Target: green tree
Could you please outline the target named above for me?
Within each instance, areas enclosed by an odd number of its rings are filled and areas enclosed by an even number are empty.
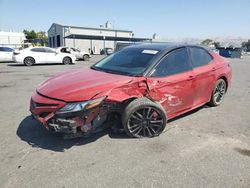
[[[215,48],[221,47],[220,46],[220,42],[215,42],[213,43]]]
[[[41,45],[43,46],[48,44],[48,38],[46,34],[47,33],[43,31],[35,32],[34,30],[28,31],[30,30],[24,30],[23,32],[25,35],[26,39],[30,40],[30,42],[36,45]]]
[[[211,45],[213,41],[214,40],[208,39],[206,39],[202,41],[201,44],[207,46]]]
[[[40,31],[36,33],[37,37],[37,39],[40,39],[41,43],[41,45],[47,45],[48,43],[48,38],[46,34],[46,32],[42,31]]]
[[[31,39],[36,39],[37,37],[37,35],[35,31],[34,30],[28,31],[29,30],[24,30],[23,33],[24,33],[26,38],[30,40]]]
[[[241,45],[243,49],[247,50],[245,51],[250,51],[250,40],[246,41],[248,42],[242,42],[242,45]]]

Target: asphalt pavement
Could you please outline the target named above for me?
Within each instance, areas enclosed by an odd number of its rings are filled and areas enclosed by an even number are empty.
[[[144,187],[205,187],[246,188],[250,187],[250,57],[244,57],[240,59],[231,59],[233,70],[233,77],[232,86],[229,90],[221,106],[213,108],[205,106],[173,120],[169,122],[163,134],[158,137],[149,139],[131,139],[124,134],[120,134],[107,130],[88,138],[81,138],[70,140],[65,140],[61,137],[47,132],[38,122],[31,118],[29,110],[29,103],[31,95],[39,83],[57,73],[71,69],[76,69],[89,66],[103,57],[95,56],[88,62],[80,61],[75,65],[45,64],[29,67],[13,63],[0,63],[0,104],[1,108],[0,119],[0,187],[57,187],[109,187]]]

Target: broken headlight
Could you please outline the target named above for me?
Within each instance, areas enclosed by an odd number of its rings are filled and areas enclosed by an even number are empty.
[[[76,112],[84,110],[88,110],[97,106],[107,97],[102,97],[100,98],[91,100],[82,102],[70,103],[68,103],[63,107],[56,112],[57,114],[66,113]]]

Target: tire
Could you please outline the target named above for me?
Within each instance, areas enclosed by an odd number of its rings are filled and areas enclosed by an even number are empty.
[[[69,57],[64,57],[62,63],[65,65],[71,64],[72,63],[72,59]]]
[[[89,61],[89,55],[85,55],[87,54],[83,55],[83,60],[85,61]]]
[[[31,65],[35,64],[35,59],[32,57],[27,57],[25,58],[23,63],[25,64],[23,65],[29,66],[33,66]]]
[[[211,95],[211,98],[208,104],[213,107],[218,106],[220,105],[226,93],[227,89],[227,85],[225,80],[223,79],[219,79],[218,81],[217,79],[215,86]]]
[[[165,128],[167,121],[167,119],[165,111],[162,106],[146,98],[140,98],[134,100],[127,105],[124,110],[122,117],[122,122],[124,129],[128,136],[135,138],[149,137],[153,137],[158,136],[162,133]]]

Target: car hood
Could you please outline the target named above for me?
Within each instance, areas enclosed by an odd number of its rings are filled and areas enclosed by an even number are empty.
[[[91,99],[96,95],[102,92],[108,91],[113,88],[118,87],[131,81],[133,77],[126,76],[107,73],[94,70],[88,68],[83,69],[71,71],[59,74],[47,80],[38,86],[37,92],[45,96],[61,100],[68,102],[82,101]]]

